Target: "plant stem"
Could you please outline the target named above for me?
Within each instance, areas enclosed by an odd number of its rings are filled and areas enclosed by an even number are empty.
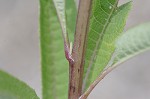
[[[78,12],[77,21],[76,25],[75,38],[73,47],[72,56],[73,61],[69,61],[70,66],[69,71],[70,76],[69,77],[69,88],[68,99],[78,99],[80,97],[82,88],[82,84],[83,68],[84,61],[85,47],[85,43],[88,30],[88,25],[89,21],[90,13],[91,8],[92,0],[80,0]]]
[[[91,92],[100,81],[109,73],[114,69],[117,67],[115,66],[113,66],[106,69],[106,70],[101,73],[103,74],[100,74],[100,75],[90,86],[87,90],[79,99],[87,99],[87,98]]]

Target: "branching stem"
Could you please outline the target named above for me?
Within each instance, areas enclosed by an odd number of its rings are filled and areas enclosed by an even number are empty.
[[[71,61],[69,62],[70,66],[69,73],[70,77],[69,75],[69,93],[68,95],[69,99],[78,99],[80,97],[82,88],[82,84],[83,68],[84,58],[85,50],[85,46],[86,38],[88,30],[88,25],[89,21],[90,13],[91,8],[92,0],[80,0],[79,5],[77,20],[76,25],[75,37],[73,46],[72,55],[73,62]]]
[[[110,67],[109,67],[101,73],[99,77],[93,82],[87,90],[79,99],[87,99],[87,98],[91,92],[100,81],[108,74],[114,69],[116,68],[116,66],[112,66]]]

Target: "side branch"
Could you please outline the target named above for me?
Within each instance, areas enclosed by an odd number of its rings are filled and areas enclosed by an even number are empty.
[[[100,75],[90,86],[87,90],[79,99],[87,99],[87,98],[91,92],[100,81],[108,74],[114,69],[117,67],[115,66],[113,66],[106,69],[106,70],[101,73],[103,74],[100,74]]]

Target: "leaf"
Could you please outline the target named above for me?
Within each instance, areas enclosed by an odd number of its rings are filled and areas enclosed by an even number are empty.
[[[0,70],[0,99],[39,99],[34,90],[27,85],[23,82],[19,80],[4,72]]]
[[[41,56],[42,74],[42,89],[43,99],[67,99],[68,87],[68,80],[69,76],[68,71],[69,67],[64,55],[62,34],[61,34],[62,32],[56,12],[53,1],[51,0],[40,0],[40,33],[41,51]]]
[[[75,34],[76,21],[77,17],[76,19],[77,15],[77,11],[76,4],[75,0],[66,0],[65,2],[66,6],[65,4],[66,10],[65,8],[66,12],[65,10],[66,14],[66,19],[67,31],[69,35],[70,41],[73,42],[74,32]]]
[[[94,0],[93,2],[91,15],[90,19],[89,30],[87,38],[87,44],[85,56],[85,62],[83,86],[83,91],[97,78],[107,65],[115,49],[115,41],[121,33],[123,31],[128,13],[131,7],[131,3],[129,2],[117,8],[118,0]]]
[[[150,50],[150,23],[147,23],[143,24],[129,30],[122,35],[119,39],[120,40],[117,40],[116,46],[116,50],[115,54],[116,53],[113,63],[113,65],[117,65],[135,56],[148,50]]]
[[[72,42],[73,40],[74,35],[73,37],[73,35],[75,31],[76,19],[77,13],[76,4],[75,6],[75,1],[73,0],[53,0],[57,13],[60,23],[62,28],[63,34],[64,39],[66,40],[68,39],[68,34],[69,32],[69,37],[71,40]],[[65,41],[67,42],[69,41]]]
[[[68,37],[66,30],[66,23],[65,10],[65,1],[63,0],[53,0],[54,5],[56,9],[57,15],[59,19],[60,24],[62,29],[64,39],[66,40]]]

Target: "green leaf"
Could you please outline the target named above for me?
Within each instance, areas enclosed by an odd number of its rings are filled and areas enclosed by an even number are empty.
[[[75,0],[67,0],[65,1],[66,13],[66,19],[67,31],[69,35],[70,41],[73,42],[73,39],[75,31],[76,24],[77,10],[75,2]]]
[[[73,0],[53,0],[56,10],[62,29],[64,38],[66,41],[66,37],[68,40],[68,35],[69,33],[69,37],[71,41],[72,43],[73,41],[73,37],[74,37],[73,35],[75,31],[76,19],[77,13],[77,9],[75,3],[75,1]]]
[[[89,30],[87,38],[87,44],[85,56],[86,59],[85,60],[84,72],[83,91],[97,78],[107,65],[115,49],[115,41],[121,33],[123,31],[126,21],[127,16],[129,11],[131,7],[131,3],[130,2],[123,5],[117,8],[118,0],[93,0],[91,16],[90,19]]]
[[[59,20],[62,30],[64,38],[65,40],[68,36],[67,37],[66,27],[66,23],[65,10],[65,1],[63,0],[52,0],[54,3],[54,5],[56,9],[57,15],[59,19]]]
[[[116,46],[116,50],[115,54],[116,52],[115,58],[113,64],[113,65],[117,65],[135,56],[148,50],[150,50],[150,23],[146,23],[144,24],[143,24],[129,30],[122,35],[119,39],[120,40],[117,40]]]
[[[27,85],[23,82],[19,80],[4,72],[0,70],[0,99],[39,99],[34,90]]]
[[[40,34],[41,50],[41,54],[42,72],[42,89],[43,99],[67,99],[68,87],[68,80],[69,76],[68,71],[69,67],[64,55],[62,34],[61,34],[62,32],[56,12],[53,1],[51,0],[40,0]]]

